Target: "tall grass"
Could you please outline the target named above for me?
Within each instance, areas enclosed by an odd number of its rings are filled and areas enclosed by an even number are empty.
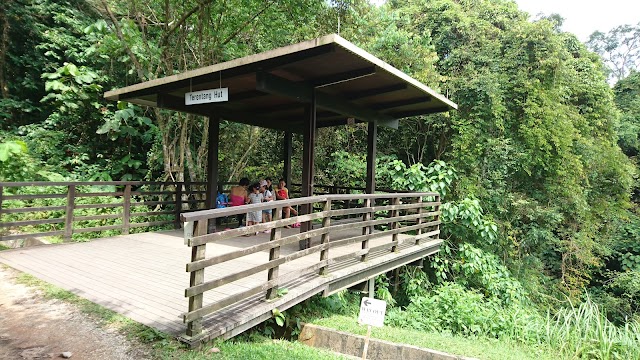
[[[546,316],[538,311],[532,304],[517,301],[506,304],[484,296],[478,292],[467,289],[456,283],[448,283],[437,287],[424,295],[411,297],[411,302],[404,308],[392,308],[387,313],[387,325],[421,331],[443,331],[458,335],[515,341],[540,348],[549,349],[564,359],[640,359],[640,323],[635,320],[627,322],[625,326],[617,326],[607,319],[605,312],[588,296],[585,301],[577,305],[569,303],[556,312],[547,312]]]
[[[629,322],[623,327],[618,327],[608,320],[596,303],[589,298],[577,307],[572,304],[568,307],[562,309],[554,315],[547,314],[545,331],[541,337],[547,345],[569,358],[606,359],[640,359],[640,324],[636,321]]]

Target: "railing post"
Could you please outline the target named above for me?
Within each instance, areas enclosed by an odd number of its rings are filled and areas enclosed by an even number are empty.
[[[192,194],[191,193],[191,186],[190,179],[186,179],[184,182],[184,192],[186,196],[187,201],[187,205],[188,209],[192,210],[191,203],[189,201]],[[196,208],[197,206],[198,202],[197,204],[196,202]]]
[[[418,196],[418,197],[417,201],[419,205],[418,210],[418,214],[419,216],[417,220],[417,225],[421,225],[423,221],[422,220],[423,206],[422,204],[423,200],[422,196]],[[422,229],[423,228],[419,227],[416,233],[417,235],[421,235],[422,233]],[[420,243],[420,238],[421,237],[417,236],[415,243],[415,245],[419,245]]]
[[[272,227],[271,232],[270,241],[280,240],[281,236],[282,226],[277,226],[273,228]],[[279,265],[269,269],[268,272],[268,280],[266,281],[271,281],[277,278],[279,274]],[[269,261],[272,261],[278,259],[280,255],[280,246],[277,246],[270,249]],[[273,299],[277,297],[278,287],[277,285],[268,289],[267,288],[266,299]],[[275,217],[274,217],[273,221],[277,221],[282,219],[282,207],[276,207]]]
[[[180,215],[182,211],[182,203],[183,187],[183,183],[181,182],[176,182],[175,184],[176,188],[175,195],[175,229],[179,229],[181,224],[180,219]]]
[[[363,222],[366,222],[373,219],[373,211],[363,213]],[[362,241],[362,245],[361,249],[363,250],[368,249],[369,245],[369,236]],[[371,234],[372,230],[370,226],[365,226],[362,230],[362,235],[367,235]],[[370,207],[372,199],[366,198],[364,202],[365,209],[366,208]],[[361,255],[361,261],[366,261],[368,257],[368,253],[364,253],[366,254]]]
[[[65,209],[65,221],[64,236],[63,241],[66,242],[72,240],[73,230],[73,214],[75,206],[75,202],[76,186],[72,184],[68,185],[67,202]]]
[[[438,204],[434,207],[434,211],[437,213],[434,218],[434,221],[439,221],[440,216],[439,211],[440,213],[440,194],[438,193],[435,197],[435,202]],[[439,234],[440,226],[438,223],[436,226],[436,230],[438,230],[438,237],[439,239]]]
[[[328,246],[321,251],[320,256],[320,262],[328,260],[329,253],[329,249],[328,245],[330,240],[330,234],[331,233],[327,232],[321,235],[321,245]],[[330,215],[331,207],[331,201],[330,199],[325,202],[323,211],[328,213],[323,219],[322,226],[323,229],[327,229],[330,227],[331,213]],[[325,275],[327,271],[328,266],[324,266],[319,269],[319,275]]]
[[[187,323],[186,336],[193,337],[200,335],[203,329],[202,317],[199,317]],[[188,311],[190,312],[198,310],[203,307],[203,293],[202,293],[189,297],[188,306]],[[206,249],[206,244],[193,246],[191,256],[191,262],[193,262],[205,259]],[[203,269],[190,272],[190,288],[204,283],[204,269]],[[207,220],[199,220],[193,236],[197,236],[206,234],[207,228]],[[188,227],[185,223],[185,236],[188,236],[187,230],[194,228],[191,223]]]
[[[351,199],[347,199],[346,202],[347,203],[343,206],[347,209],[349,209],[351,206]],[[344,193],[346,194],[350,194],[350,190],[348,189],[346,189]],[[351,217],[351,215],[347,215],[347,219]],[[357,218],[357,215],[356,216]]]
[[[392,233],[392,243],[393,245],[391,251],[393,252],[397,252],[398,250],[398,233],[394,233],[393,235]],[[396,220],[392,220],[391,225],[392,230],[398,229],[399,228],[399,224],[397,220],[396,218]],[[391,212],[391,218],[395,218],[399,216],[399,211],[395,207]],[[392,205],[395,206],[399,205],[400,202],[398,197],[394,197],[392,200]]]
[[[123,213],[123,234],[129,234],[130,226],[130,222],[131,190],[131,184],[127,184],[125,187],[123,198],[124,196]]]

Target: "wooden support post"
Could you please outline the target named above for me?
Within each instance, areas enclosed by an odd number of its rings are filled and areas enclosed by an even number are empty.
[[[205,205],[206,209],[216,209],[216,200],[217,196],[219,171],[218,167],[219,147],[220,119],[218,115],[209,116],[208,136],[209,135],[207,166],[207,178],[206,201]],[[216,224],[214,219],[210,219],[208,226],[209,232],[215,232],[215,228]]]
[[[362,360],[366,360],[368,352],[368,348],[370,340],[371,332],[371,325],[368,325],[367,331],[363,348],[363,351]]]
[[[130,229],[131,199],[131,184],[127,184],[124,191],[123,198],[124,203],[123,204],[123,229],[122,231],[124,235],[129,234]]]
[[[73,230],[73,218],[74,214],[75,202],[76,186],[72,184],[68,185],[67,202],[65,209],[65,224],[63,241],[66,242],[72,240]]]
[[[270,241],[275,241],[281,239],[282,226],[277,226],[273,228],[272,227],[271,232]],[[279,266],[274,267],[269,269],[268,272],[268,277],[267,282],[276,279],[279,275]],[[280,245],[271,249],[270,250],[269,261],[277,260],[280,256]],[[266,299],[273,299],[277,297],[278,287],[277,285],[273,287],[268,289],[267,288]],[[276,207],[275,211],[275,215],[273,221],[277,221],[282,219],[282,207]]]
[[[305,115],[306,119],[304,127],[303,140],[303,162],[302,185],[302,197],[308,197],[313,196],[314,166],[315,140],[317,123],[316,122],[316,110],[315,91],[313,91],[310,104],[305,107]],[[308,203],[301,206],[302,214],[310,214],[313,210],[312,203]],[[305,232],[312,229],[312,222],[309,221],[302,224],[301,228],[301,232]],[[301,250],[309,247],[310,243],[310,239],[300,241],[299,246]]]
[[[394,233],[392,236],[392,242],[393,244],[392,248],[392,252],[397,252],[398,250],[398,233]],[[392,230],[398,229],[399,227],[399,222],[396,220],[392,220],[391,225]],[[397,196],[392,199],[392,205],[398,205],[400,204],[400,200]],[[400,211],[396,210],[392,210],[391,213],[391,217],[394,218],[394,217],[398,217]]]
[[[375,193],[376,184],[375,177],[376,154],[377,132],[377,127],[375,122],[368,122],[367,161],[367,170],[366,189],[366,193],[371,194]]]
[[[366,222],[370,220],[372,220],[373,212],[367,212],[363,214],[363,221]],[[366,226],[362,228],[362,234],[365,235],[371,234],[372,228],[371,226]],[[367,238],[362,241],[362,246],[360,247],[364,250],[369,248],[369,242],[368,238]],[[364,200],[364,206],[366,207],[370,207],[371,205],[372,199],[368,198]],[[366,261],[368,257],[368,253],[364,253],[366,254],[361,255],[361,261]]]
[[[395,297],[397,295],[399,286],[400,278],[400,268],[395,268],[394,271],[394,275],[393,292],[393,296]]]
[[[420,216],[417,220],[417,225],[418,225],[422,224],[423,220],[422,219],[423,207],[422,202],[423,204],[423,200],[422,196],[418,196],[417,202],[420,205],[418,209],[418,215]],[[417,229],[417,235],[419,235],[423,233],[422,229],[421,227]],[[416,239],[415,244],[418,245],[420,244],[420,238]]]
[[[320,262],[328,260],[329,254],[329,248],[321,250],[320,257]],[[321,245],[329,244],[330,238],[330,232],[321,235]],[[330,224],[331,216],[328,215],[323,218],[322,227],[325,228],[329,228]],[[331,200],[326,200],[323,211],[327,212],[331,212]],[[327,266],[324,266],[319,269],[319,275],[326,275],[327,271]]]
[[[283,155],[284,165],[282,177],[285,181],[288,186],[291,186],[291,172],[292,148],[292,132],[288,131],[284,133],[284,140]]]
[[[175,229],[179,229],[181,225],[180,215],[182,211],[182,206],[183,186],[183,182],[176,182],[175,184],[176,188],[175,193],[175,220],[174,225]]]
[[[193,338],[201,334],[203,329],[202,317],[189,321],[187,325],[186,335]],[[203,307],[203,293],[201,293],[196,295],[189,297],[188,304],[189,308],[188,309],[189,312],[195,311]],[[190,288],[204,283],[204,269],[197,270],[190,273]],[[206,244],[202,245],[192,247],[191,262],[205,259],[206,249]],[[204,235],[207,231],[207,220],[198,221],[197,227],[193,236]],[[187,228],[186,223],[184,228]]]

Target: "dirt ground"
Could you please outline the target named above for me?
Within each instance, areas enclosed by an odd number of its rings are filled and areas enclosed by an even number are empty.
[[[73,305],[59,300],[49,300],[40,295],[37,290],[16,282],[17,271],[0,265],[0,359],[62,359],[62,352],[71,352],[73,360],[82,359],[95,360],[112,359],[151,359],[151,351],[143,345],[134,343],[115,330],[99,325],[96,320],[83,313]]]

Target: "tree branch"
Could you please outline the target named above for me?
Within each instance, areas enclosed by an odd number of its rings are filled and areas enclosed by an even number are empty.
[[[259,16],[275,3],[274,1],[268,1],[264,7],[263,9],[258,12],[250,19],[246,21],[227,37],[220,45],[224,46],[225,45],[229,42],[235,37],[245,28],[251,23]]]
[[[118,37],[126,51],[133,63],[140,81],[144,81],[145,79],[144,72],[142,67],[136,56],[127,44],[125,40],[118,21],[117,21],[106,0],[100,0],[115,27],[117,37]]]
[[[172,26],[169,29],[163,36],[160,43],[161,47],[167,44],[169,37],[192,15],[201,9],[205,6],[211,2],[207,0],[202,0],[192,9],[186,13]]]

